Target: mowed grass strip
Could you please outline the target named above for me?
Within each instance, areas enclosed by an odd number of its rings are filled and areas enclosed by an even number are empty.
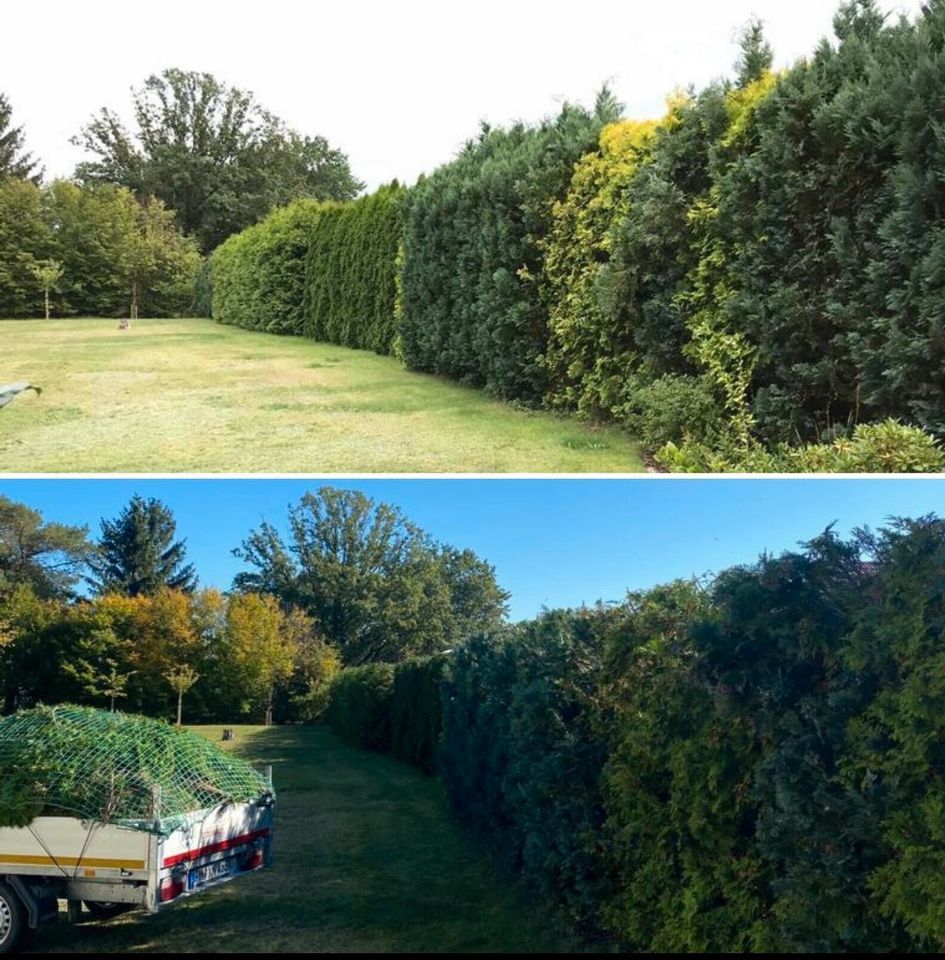
[[[491,860],[450,817],[440,783],[388,758],[342,745],[327,729],[318,727],[239,727],[233,748],[256,765],[273,764],[277,793],[274,868],[240,879],[177,904],[155,916],[133,913],[108,922],[90,922],[71,928],[64,920],[43,930],[32,948],[54,952],[398,952],[565,952],[577,948],[528,894],[506,877],[497,875]],[[218,743],[221,727],[194,727],[196,731]]]
[[[631,472],[643,470],[636,442],[615,427],[597,427],[541,412],[521,410],[489,398],[483,392],[440,378],[408,371],[395,359],[306,340],[245,331],[202,319],[137,321],[130,332],[119,331],[115,319],[0,321],[0,383],[26,380],[43,388],[43,395],[23,394],[0,411],[0,472],[365,472]]]

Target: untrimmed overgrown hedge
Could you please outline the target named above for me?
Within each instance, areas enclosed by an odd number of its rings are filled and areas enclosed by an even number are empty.
[[[400,355],[409,366],[481,386],[503,398],[618,422],[637,434],[664,465],[676,470],[942,470],[945,456],[929,439],[945,437],[945,340],[940,331],[945,302],[945,180],[937,174],[945,159],[938,117],[945,109],[945,5],[930,3],[913,19],[886,20],[872,0],[846,0],[835,17],[835,42],[824,41],[811,57],[776,75],[759,28],[745,31],[736,77],[672,99],[659,122],[617,121],[620,108],[604,90],[594,112],[567,105],[554,120],[483,131],[459,155],[407,191],[391,188],[351,204],[325,208],[296,255],[284,296],[262,291],[274,278],[249,255],[235,271],[258,310],[244,315],[215,298],[220,319],[296,331],[302,309],[308,336]],[[858,426],[881,426],[883,461],[870,460],[872,444],[853,435]],[[309,265],[304,299],[299,287],[305,257]],[[267,234],[263,225],[246,232],[250,238]],[[223,245],[215,270],[228,258]]]
[[[381,702],[393,718],[393,697],[373,695],[366,730],[399,728],[399,755],[428,757],[434,684],[439,687],[443,726],[436,754],[453,809],[584,929],[609,935],[628,949],[664,951],[919,951],[945,948],[945,784],[940,776],[945,730],[945,520],[926,518],[894,523],[875,536],[862,532],[845,540],[827,531],[800,550],[725,571],[709,585],[681,581],[633,595],[623,604],[596,610],[557,612],[466,643],[451,656],[438,685],[428,664],[398,667],[418,722],[381,720]]]

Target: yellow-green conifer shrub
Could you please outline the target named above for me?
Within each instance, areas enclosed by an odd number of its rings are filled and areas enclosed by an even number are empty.
[[[675,300],[692,335],[683,351],[717,395],[724,414],[731,443],[748,448],[755,423],[749,400],[749,390],[754,367],[755,351],[742,332],[734,329],[728,321],[726,309],[735,291],[728,267],[730,261],[726,230],[718,224],[720,200],[724,182],[719,174],[739,160],[752,140],[752,123],[756,110],[776,86],[777,75],[767,71],[760,79],[729,91],[724,98],[729,127],[718,143],[713,162],[713,181],[707,197],[700,197],[692,204],[687,217],[700,256]]]
[[[553,205],[554,227],[544,243],[544,276],[549,304],[549,340],[544,362],[548,371],[550,388],[545,400],[549,405],[593,413],[610,412],[622,373],[616,368],[619,352],[608,341],[599,302],[598,283],[601,266],[607,261],[610,244],[610,229],[615,220],[627,213],[624,189],[644,161],[656,124],[652,121],[623,120],[607,125],[601,132],[598,150],[585,156],[576,164],[568,195]]]

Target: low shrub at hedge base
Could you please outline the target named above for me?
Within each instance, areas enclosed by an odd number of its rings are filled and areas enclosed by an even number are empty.
[[[857,425],[851,436],[839,438],[830,444],[816,444],[794,447],[783,444],[769,451],[755,441],[745,444],[725,441],[724,434],[710,444],[687,438],[678,445],[669,441],[656,454],[656,460],[674,472],[857,473],[935,473],[945,471],[945,453],[938,440],[920,428],[889,420],[880,423]]]

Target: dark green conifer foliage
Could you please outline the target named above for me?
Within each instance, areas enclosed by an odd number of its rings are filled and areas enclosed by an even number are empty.
[[[16,128],[12,124],[12,107],[7,97],[0,92],[0,179],[9,177],[30,180],[37,184],[41,181],[43,171],[32,155],[24,151],[25,137],[22,125]]]
[[[536,242],[550,230],[552,202],[566,193],[574,163],[586,152],[594,148],[603,122],[615,119],[613,98],[599,98],[600,115],[567,105],[556,119],[531,128],[522,124],[494,130],[484,125],[477,140],[469,142],[456,160],[419,181],[410,194],[404,240],[402,349],[407,365],[484,386],[497,396],[538,404],[545,391],[545,375],[541,360],[547,340],[547,308],[542,299],[541,256]]]
[[[438,765],[442,724],[442,711],[440,699],[440,688],[446,664],[446,657],[438,656],[409,661],[397,665],[394,676],[390,713],[391,737],[391,752],[397,758],[429,774],[435,773]]]
[[[736,65],[738,86],[743,88],[761,79],[773,66],[773,51],[764,36],[764,30],[762,21],[753,18],[742,32],[739,43],[741,53]]]
[[[119,593],[131,596],[152,594],[163,588],[192,592],[196,588],[197,580],[194,566],[186,562],[186,540],[174,540],[176,524],[171,511],[165,504],[155,498],[145,499],[136,494],[115,520],[102,519],[98,550],[88,563],[94,573],[90,581],[98,593]]]
[[[310,234],[307,254],[303,332],[309,338],[389,355],[396,334],[395,315],[397,258],[402,232],[404,199],[406,191],[395,182],[351,203],[326,206]]]
[[[431,745],[453,809],[506,862],[587,931],[608,933],[625,950],[668,952],[920,952],[945,947],[945,841],[942,826],[945,792],[940,774],[945,731],[945,521],[932,517],[892,522],[876,535],[862,530],[843,540],[828,530],[798,550],[725,571],[711,583],[676,582],[631,595],[613,608],[546,613],[535,620],[472,637],[444,657],[377,670],[344,670],[332,687],[333,724],[344,736],[430,769]],[[431,692],[438,687],[442,714],[438,718]]]

